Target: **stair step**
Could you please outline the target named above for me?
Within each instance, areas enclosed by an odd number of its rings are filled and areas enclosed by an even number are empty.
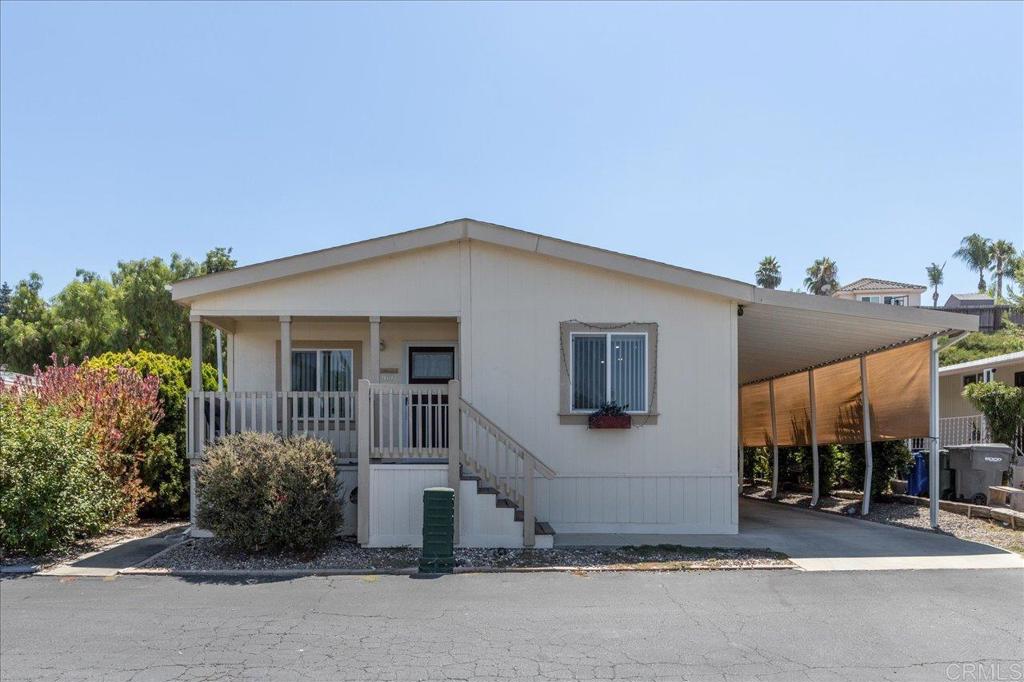
[[[539,522],[535,522],[535,535],[555,535],[555,532],[553,528],[549,523],[545,522],[541,522],[537,521]]]
[[[478,494],[487,494],[496,495],[498,494],[498,490],[494,488],[488,487],[482,487],[478,486],[477,491]]]
[[[509,500],[505,498],[500,498],[496,500],[496,507],[501,508],[516,508],[516,505]]]

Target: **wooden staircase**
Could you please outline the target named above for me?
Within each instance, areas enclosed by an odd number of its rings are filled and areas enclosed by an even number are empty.
[[[497,488],[491,487],[479,476],[468,471],[464,464],[461,469],[461,480],[475,482],[477,495],[495,495],[494,505],[497,509],[512,509],[514,522],[523,523],[525,516],[523,509],[502,494]],[[534,525],[535,542],[537,546],[546,547],[552,546],[555,532],[551,525],[547,522],[535,520]]]

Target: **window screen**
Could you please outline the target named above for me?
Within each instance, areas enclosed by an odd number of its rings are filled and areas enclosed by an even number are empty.
[[[593,410],[608,402],[614,402],[632,412],[642,412],[646,410],[647,380],[647,336],[643,334],[582,334],[572,334],[572,410]]]

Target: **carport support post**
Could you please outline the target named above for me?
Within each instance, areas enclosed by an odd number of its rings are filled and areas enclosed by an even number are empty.
[[[871,488],[873,469],[872,437],[870,416],[868,378],[866,356],[861,356],[860,361],[861,384],[862,394],[862,413],[865,459],[865,477],[861,515],[868,515],[870,508]]]
[[[930,378],[929,433],[929,501],[930,523],[931,527],[938,529],[939,525],[938,513],[939,509],[940,482],[939,461],[939,384],[938,377],[939,351],[937,338],[932,338],[930,352]]]
[[[812,455],[812,491],[811,506],[818,506],[820,488],[819,483],[819,455],[816,424],[816,404],[814,374],[813,369],[808,371],[809,404],[810,408],[810,436]]]
[[[773,457],[771,488],[771,498],[776,499],[778,495],[778,473],[779,459],[775,397],[774,378],[769,383],[770,412],[772,437]]]

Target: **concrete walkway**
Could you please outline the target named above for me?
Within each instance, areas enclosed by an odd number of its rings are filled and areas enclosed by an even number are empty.
[[[133,566],[163,550],[183,540],[183,533],[187,526],[182,525],[151,536],[125,541],[82,556],[72,562],[58,565],[40,573],[40,575],[90,577],[107,577],[117,575],[121,570]]]
[[[1024,557],[987,545],[961,540],[947,534],[909,529],[745,498],[740,498],[739,534],[731,535],[556,534],[556,546],[591,545],[634,545],[667,543],[691,546],[766,548],[785,553],[799,566],[807,570],[872,570],[946,568],[1024,568]]]

